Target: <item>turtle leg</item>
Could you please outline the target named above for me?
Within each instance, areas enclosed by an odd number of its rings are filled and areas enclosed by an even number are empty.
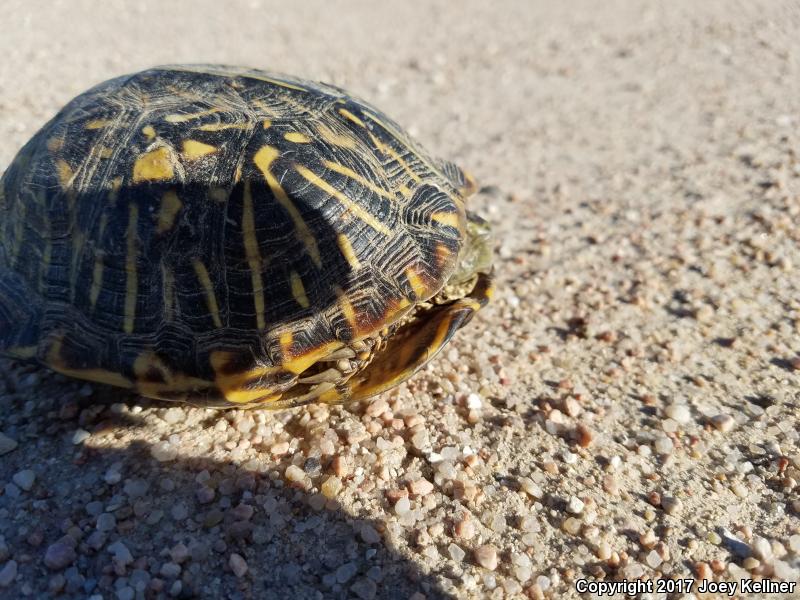
[[[339,399],[334,401],[366,399],[389,389],[406,380],[435,356],[449,341],[458,329],[470,321],[474,314],[488,302],[493,292],[492,278],[490,274],[480,273],[476,284],[469,295],[451,303],[434,307],[424,313],[419,320],[414,320],[406,327],[400,329],[388,339],[385,348],[364,368],[344,383],[344,389],[337,390]],[[324,401],[331,401],[326,398],[319,398]]]

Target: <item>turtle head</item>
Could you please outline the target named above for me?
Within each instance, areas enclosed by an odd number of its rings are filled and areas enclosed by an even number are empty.
[[[479,273],[489,274],[492,269],[492,235],[489,223],[474,213],[467,212],[465,241],[460,252],[456,268],[445,287],[458,287],[472,280]]]

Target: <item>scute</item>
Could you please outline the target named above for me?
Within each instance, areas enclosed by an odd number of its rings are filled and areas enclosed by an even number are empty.
[[[150,396],[185,398],[192,395],[214,402],[234,392],[248,402],[270,395],[240,390],[243,380],[258,377],[266,390],[282,390],[322,353],[378,332],[439,291],[453,271],[465,236],[465,199],[471,179],[451,163],[432,159],[386,116],[335,87],[255,70],[206,65],[161,67],[104,82],[71,101],[26,144],[0,181],[0,353],[33,357],[62,372],[95,380],[117,377]]]

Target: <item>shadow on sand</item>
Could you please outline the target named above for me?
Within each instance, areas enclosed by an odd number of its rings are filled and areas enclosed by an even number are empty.
[[[224,441],[249,437],[231,433],[230,412],[195,409],[183,417],[165,414],[174,404],[145,401],[119,390],[64,380],[29,366],[3,361],[0,366],[0,430],[20,444],[0,462],[0,529],[9,553],[0,562],[17,561],[17,579],[0,590],[0,597],[135,598],[452,598],[441,586],[436,573],[423,573],[419,565],[404,558],[392,543],[391,523],[369,517],[370,506],[356,499],[349,511],[317,494],[320,484],[330,476],[332,456],[315,454],[308,439],[293,431],[313,487],[289,487],[283,474],[294,459],[291,453],[275,459],[267,450],[259,451],[254,466],[252,450],[235,463]],[[313,406],[292,411],[267,412],[265,418],[275,431],[307,423]],[[153,445],[171,436],[180,453],[172,461],[160,462],[153,457]],[[13,476],[30,468],[37,478],[26,492],[24,478]],[[369,496],[379,503],[388,503],[379,484]],[[235,574],[236,554],[245,560],[248,572]],[[76,445],[72,436],[81,428],[92,435]],[[382,482],[367,472],[358,487]],[[353,472],[345,479],[344,495],[355,484]],[[48,568],[47,563],[62,557],[64,568]],[[150,407],[139,411],[133,400]],[[346,445],[337,443],[337,450],[345,452]],[[211,450],[203,449],[211,437]]]

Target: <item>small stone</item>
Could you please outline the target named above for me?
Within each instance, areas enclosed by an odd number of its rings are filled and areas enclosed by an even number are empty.
[[[35,473],[31,469],[27,469],[18,472],[12,476],[12,480],[18,487],[25,491],[30,491],[35,481],[36,477]]]
[[[667,514],[672,515],[678,512],[682,509],[683,504],[681,500],[677,498],[670,496],[664,496],[661,500],[661,505],[663,509]]]
[[[253,506],[247,504],[241,503],[231,510],[231,513],[234,519],[238,520],[249,521],[254,513],[254,509]]]
[[[172,425],[183,422],[185,419],[186,415],[185,411],[181,408],[177,407],[167,409],[162,415],[161,418],[167,423]]]
[[[248,570],[248,566],[244,558],[240,555],[236,553],[231,553],[229,560],[229,565],[232,570],[234,574],[237,578],[242,578],[246,574]]]
[[[800,534],[795,534],[789,537],[788,545],[791,551],[796,555],[800,556]]]
[[[167,579],[174,579],[180,576],[182,570],[181,566],[173,562],[165,562],[161,567],[159,573],[161,576]]]
[[[429,494],[433,491],[434,487],[432,483],[426,479],[422,478],[412,482],[409,486],[409,490],[413,495],[423,496]]]
[[[119,540],[108,546],[108,551],[114,555],[114,562],[124,567],[133,562],[133,557],[126,545]]]
[[[572,496],[569,500],[566,508],[568,513],[575,514],[580,514],[584,509],[585,503],[575,496]]]
[[[541,499],[543,496],[543,491],[541,487],[528,477],[522,477],[519,481],[521,489],[527,494],[532,497],[536,499]]]
[[[17,567],[17,562],[13,560],[9,560],[0,571],[0,587],[4,588],[10,586],[16,578],[18,570]]]
[[[471,520],[461,519],[455,523],[454,530],[455,535],[463,539],[468,540],[472,538],[476,533],[474,524]]]
[[[375,598],[377,593],[377,583],[368,577],[357,579],[350,588],[350,589],[356,596],[362,600],[371,600]]]
[[[711,424],[718,430],[722,432],[728,432],[732,430],[736,423],[734,419],[731,415],[725,414],[718,414],[710,419]]]
[[[758,559],[767,564],[771,564],[773,557],[773,551],[770,542],[766,538],[756,535],[751,543],[752,554]]]
[[[321,492],[326,498],[333,499],[338,495],[343,486],[341,479],[334,475],[325,480],[320,487]]]
[[[451,542],[448,547],[448,553],[452,560],[458,563],[462,562],[465,556],[464,550],[459,546]]]
[[[667,455],[671,454],[674,449],[674,445],[672,440],[666,436],[660,436],[656,438],[654,444],[654,448],[656,452],[660,455]]]
[[[410,500],[406,497],[402,497],[398,499],[394,506],[395,513],[398,515],[403,515],[407,514],[410,510]]]
[[[105,532],[113,530],[116,526],[116,519],[114,515],[110,513],[104,513],[99,515],[96,522],[96,528],[98,531]]]
[[[580,531],[581,525],[581,521],[574,517],[568,517],[562,524],[562,529],[566,532],[572,535],[577,535]]]
[[[466,399],[466,407],[471,410],[478,410],[482,408],[482,401],[480,396],[476,393],[470,393]]]
[[[52,570],[61,570],[73,563],[76,558],[76,554],[74,548],[64,541],[57,541],[49,546],[46,551],[44,558],[44,562],[47,567]]]
[[[0,456],[4,455],[12,451],[17,448],[18,444],[15,440],[9,437],[2,433],[0,433]]]
[[[186,504],[181,501],[173,506],[170,510],[170,514],[172,518],[178,521],[182,521],[188,517],[188,508]]]
[[[73,434],[71,440],[73,445],[78,445],[82,443],[92,435],[89,432],[83,429],[77,429]]]
[[[655,569],[660,566],[662,562],[662,558],[655,550],[651,550],[646,556],[645,561],[651,568]]]
[[[691,419],[691,413],[689,408],[686,404],[680,403],[672,403],[665,408],[665,415],[669,418],[681,424],[687,424]]]
[[[175,460],[177,457],[178,451],[176,447],[167,441],[162,441],[155,444],[151,447],[151,455],[157,462],[169,462]]]
[[[376,529],[370,524],[364,523],[361,527],[359,533],[361,538],[365,543],[370,544],[376,544],[380,542],[382,538]]]
[[[215,492],[212,488],[202,485],[197,488],[196,493],[196,498],[200,504],[207,504],[213,501],[215,496]]]
[[[125,482],[123,490],[130,498],[139,498],[145,495],[149,488],[149,483],[142,479],[129,479]]]
[[[474,556],[477,563],[484,568],[492,571],[496,569],[498,565],[497,549],[492,545],[486,544],[476,548],[474,551]]]
[[[338,583],[345,583],[351,579],[357,572],[357,568],[356,564],[352,562],[345,563],[337,568],[335,575]]]
[[[117,600],[134,600],[136,595],[135,590],[129,586],[125,586],[118,589],[116,593]]]

